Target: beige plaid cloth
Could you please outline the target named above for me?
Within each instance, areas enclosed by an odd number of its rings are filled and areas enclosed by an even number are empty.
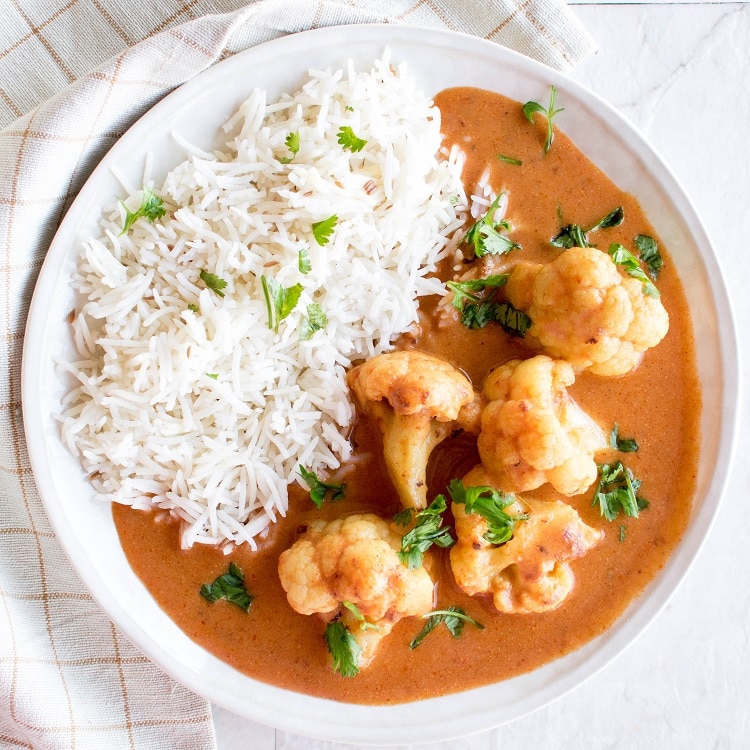
[[[355,22],[392,22],[452,29],[480,36],[520,51],[559,69],[568,69],[592,51],[594,45],[561,0],[260,0],[250,3],[235,0],[0,0],[0,135],[0,320],[3,342],[0,355],[0,748],[212,748],[215,744],[209,704],[171,680],[137,651],[95,604],[71,568],[44,513],[32,476],[23,433],[20,379],[25,320],[35,281],[52,236],[70,203],[99,159],[135,120],[166,93],[220,59],[252,45],[303,29]]]

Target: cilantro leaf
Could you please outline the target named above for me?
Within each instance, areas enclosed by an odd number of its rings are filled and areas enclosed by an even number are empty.
[[[642,282],[643,286],[643,292],[648,296],[657,298],[661,295],[658,290],[640,266],[637,258],[622,245],[618,243],[612,243],[608,249],[608,253],[614,262],[618,265],[622,266],[628,275]]]
[[[248,612],[254,597],[245,589],[243,572],[238,566],[230,561],[228,572],[216,578],[213,583],[201,585],[200,593],[206,600],[212,603],[223,599],[233,604]]]
[[[354,677],[359,673],[358,661],[361,648],[354,637],[340,621],[336,620],[327,624],[324,635],[328,650],[332,657],[334,670],[345,677]]]
[[[418,635],[410,642],[409,646],[412,650],[418,647],[422,642],[440,623],[444,623],[453,637],[457,639],[461,636],[465,623],[470,623],[480,630],[484,630],[484,626],[466,614],[462,608],[457,606],[452,606],[444,610],[436,610],[421,616],[427,621]]]
[[[415,526],[403,536],[401,547],[398,553],[400,560],[411,569],[418,568],[423,564],[424,554],[433,544],[443,548],[450,547],[455,541],[447,528],[443,527],[443,514],[447,508],[446,498],[442,495],[438,495],[428,507],[416,514],[417,521]]]
[[[528,101],[522,107],[522,111],[527,120],[534,125],[534,114],[540,114],[546,119],[547,131],[546,139],[544,145],[544,154],[548,153],[553,142],[554,136],[553,123],[554,117],[565,108],[555,109],[556,87],[552,85],[548,107],[546,108],[534,101]]]
[[[573,247],[591,247],[587,234],[597,230],[619,226],[624,220],[624,211],[623,207],[617,207],[603,217],[589,228],[584,230],[579,224],[569,224],[561,228],[559,232],[549,240],[552,245],[566,249]]]
[[[280,322],[286,318],[292,312],[296,305],[303,289],[302,285],[298,283],[290,287],[283,287],[272,277],[261,276],[261,283],[266,302],[268,318],[268,328],[278,333]]]
[[[639,234],[634,239],[634,243],[638,251],[638,258],[647,265],[649,275],[653,281],[657,280],[660,271],[663,265],[663,260],[659,252],[658,243],[652,238],[646,235]]]
[[[312,231],[314,238],[318,245],[325,246],[329,241],[335,227],[338,221],[338,217],[334,214],[328,218],[312,224]]]
[[[505,192],[501,191],[495,198],[485,214],[469,228],[461,241],[473,249],[475,257],[479,258],[488,254],[493,255],[500,255],[505,254],[515,249],[520,249],[520,245],[498,231],[498,226],[507,230],[508,226],[506,222],[494,223],[494,215]]]
[[[366,144],[367,141],[357,137],[353,130],[350,126],[342,126],[337,133],[337,139],[339,144],[346,150],[353,152],[358,152],[362,150]]]
[[[610,447],[621,452],[637,452],[639,448],[638,442],[634,439],[630,438],[621,438],[619,435],[619,426],[616,422],[609,436],[609,441]]]
[[[507,156],[502,154],[498,154],[497,157],[500,161],[516,166],[521,166],[523,162],[519,159]]]
[[[454,479],[449,483],[448,491],[454,503],[463,505],[466,513],[478,513],[487,521],[488,529],[483,538],[492,544],[498,545],[503,544],[512,538],[515,522],[529,519],[526,513],[511,515],[504,509],[518,501],[515,495],[502,493],[489,486],[476,486],[464,487],[462,480]]]
[[[223,298],[225,295],[223,290],[226,288],[227,284],[226,280],[214,274],[201,269],[199,273],[200,279],[204,282],[205,286],[219,296]]]
[[[310,260],[308,252],[306,248],[301,248],[298,253],[298,269],[303,275],[307,275],[312,269],[312,264]]]
[[[628,516],[637,518],[640,510],[648,507],[648,502],[637,495],[642,484],[622,462],[618,461],[611,464],[603,464],[598,467],[599,480],[591,505],[599,505],[600,513],[608,522],[614,520],[621,512]]]
[[[142,192],[142,198],[141,205],[133,213],[129,210],[123,201],[119,201],[126,213],[124,224],[119,236],[126,233],[139,218],[145,218],[152,223],[157,219],[165,215],[166,211],[163,200],[150,188],[144,188]]]
[[[307,485],[310,490],[310,498],[319,510],[322,506],[327,494],[331,493],[330,497],[331,501],[336,502],[343,500],[345,497],[346,483],[338,484],[321,481],[314,472],[310,471],[299,465],[299,473]]]
[[[493,275],[484,278],[461,281],[447,281],[445,286],[453,292],[452,306],[459,310],[462,310],[465,302],[476,302],[480,301],[475,292],[482,291],[488,288],[495,288],[506,285],[509,277],[509,273]]]
[[[525,313],[519,310],[507,302],[503,302],[496,305],[494,312],[494,319],[507,333],[515,337],[524,338],[526,332],[532,324],[531,318]]]
[[[297,154],[300,147],[300,137],[299,132],[290,132],[285,139],[285,143],[291,154],[291,157],[283,157],[278,160],[283,164],[289,164]]]
[[[318,303],[311,303],[307,305],[307,316],[303,318],[299,336],[300,340],[309,340],[318,331],[323,329],[328,323],[328,318],[326,314]]]
[[[495,302],[494,291],[507,283],[509,274],[498,274],[480,279],[475,279],[458,282],[448,281],[445,286],[453,292],[452,306],[461,312],[461,321],[467,328],[474,329],[484,328],[489,322],[496,322],[510,335],[523,338],[532,322],[530,317],[507,302]],[[483,299],[476,292],[491,290],[490,295]]]

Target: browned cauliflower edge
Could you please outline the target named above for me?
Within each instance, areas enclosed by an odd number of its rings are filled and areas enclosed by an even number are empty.
[[[584,492],[596,479],[597,468],[594,456],[597,451],[607,448],[607,440],[602,430],[576,403],[567,393],[567,386],[572,385],[575,379],[573,368],[569,363],[541,355],[525,360],[513,360],[491,371],[485,380],[483,390],[489,402],[482,412],[478,446],[480,458],[492,480],[492,484],[505,492],[521,492],[534,489],[548,482],[560,493],[570,496]]]
[[[435,446],[449,436],[463,412],[468,412],[475,399],[475,393],[469,380],[449,363],[437,357],[415,350],[402,350],[379,355],[352,369],[348,375],[348,382],[360,410],[377,420],[382,433],[384,457],[389,474],[404,507],[422,509],[426,507],[426,468],[429,457]]]
[[[280,581],[292,609],[304,615],[320,614],[328,621],[339,615],[361,649],[358,657],[360,669],[370,664],[381,641],[401,618],[423,615],[432,609],[434,598],[434,583],[425,567],[411,569],[402,563],[398,556],[402,538],[387,521],[372,513],[349,515],[332,521],[317,520],[312,522],[288,550],[281,553],[278,569]],[[364,619],[359,622],[343,604],[353,606]]]
[[[657,345],[666,335],[669,325],[668,315],[659,298],[645,295],[643,283],[635,278],[622,276],[612,258],[605,252],[596,248],[571,247],[549,264],[519,263],[511,271],[505,289],[509,301],[531,318],[532,323],[525,336],[528,342],[553,357],[570,362],[576,370],[586,370],[602,376],[618,376],[626,374],[636,367],[647,350]]]
[[[489,523],[477,512],[467,513],[463,505],[452,504],[457,541],[450,551],[451,568],[457,585],[469,595],[490,594],[498,612],[518,614],[541,613],[557,608],[572,591],[575,580],[569,561],[582,556],[601,540],[601,532],[585,524],[571,506],[561,501],[543,502],[519,498],[506,511],[515,514],[524,514],[527,518],[515,522],[512,539],[496,546],[485,538]],[[481,466],[465,475],[464,484],[468,486],[485,486],[490,479]]]

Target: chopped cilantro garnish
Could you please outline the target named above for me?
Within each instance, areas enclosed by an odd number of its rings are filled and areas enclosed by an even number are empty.
[[[643,286],[643,292],[648,296],[658,298],[660,295],[659,291],[640,266],[636,257],[622,245],[618,243],[612,243],[609,248],[608,252],[613,261],[618,265],[622,266],[628,275],[642,282]]]
[[[556,87],[552,85],[549,102],[547,108],[534,101],[528,101],[522,107],[522,111],[527,120],[532,124],[534,123],[534,115],[538,113],[546,119],[547,133],[544,145],[544,154],[548,153],[553,142],[554,136],[553,121],[555,116],[559,113],[563,111],[563,108],[555,109]]]
[[[201,585],[200,593],[206,600],[212,603],[218,600],[223,599],[239,607],[245,611],[249,611],[254,597],[246,591],[244,584],[244,576],[242,570],[232,562],[230,562],[228,572],[220,576],[212,583]]]
[[[528,514],[522,513],[512,515],[506,512],[507,507],[517,502],[515,495],[502,493],[490,486],[475,486],[465,487],[460,479],[454,479],[449,484],[448,491],[454,503],[463,505],[466,513],[478,513],[487,521],[488,529],[483,538],[492,544],[498,545],[503,544],[512,538],[515,522],[528,519]]]
[[[654,239],[646,235],[639,234],[634,239],[634,243],[638,251],[638,257],[647,266],[649,275],[653,281],[657,280],[660,271],[663,265],[663,260],[659,252],[658,245]]]
[[[290,132],[285,139],[285,143],[291,154],[289,157],[283,157],[278,160],[283,164],[289,164],[297,154],[300,147],[300,137],[299,132]]]
[[[329,652],[332,657],[334,670],[345,677],[353,677],[359,673],[358,661],[361,649],[355,638],[339,619],[327,624],[324,635]]]
[[[303,275],[307,275],[312,269],[312,264],[310,260],[308,252],[306,248],[301,248],[298,253],[298,269]]]
[[[614,520],[621,512],[630,517],[638,517],[639,510],[648,507],[648,502],[637,495],[641,485],[641,481],[634,477],[630,469],[618,461],[611,464],[603,464],[598,467],[599,481],[593,497],[592,505],[599,505],[601,515],[609,521]]]
[[[485,214],[471,226],[462,239],[474,252],[475,257],[482,257],[486,255],[501,255],[522,247],[517,243],[513,242],[509,237],[500,233],[497,228],[509,229],[507,222],[494,222],[494,215],[504,194],[502,191],[495,198]]]
[[[522,160],[501,154],[498,154],[497,157],[500,161],[516,166],[522,166]]]
[[[549,240],[552,245],[566,249],[573,247],[591,247],[587,234],[597,230],[619,226],[624,220],[624,209],[618,206],[587,229],[583,229],[579,224],[569,224],[561,228],[557,235],[556,235]]]
[[[313,236],[318,245],[325,246],[329,241],[335,227],[338,221],[338,217],[334,214],[328,218],[312,224],[312,230]]]
[[[358,152],[362,150],[366,144],[367,141],[357,137],[353,130],[350,126],[342,126],[337,133],[337,139],[339,144],[346,150],[353,152]]]
[[[205,286],[219,296],[223,298],[225,295],[223,290],[226,288],[227,284],[226,280],[214,274],[201,269],[199,273],[200,279],[204,282]]]
[[[638,442],[632,438],[621,438],[619,435],[619,426],[616,422],[609,436],[609,441],[610,447],[621,452],[637,452],[639,448]]]
[[[484,630],[484,626],[466,614],[462,608],[457,606],[452,606],[444,610],[435,610],[424,615],[422,618],[427,620],[421,632],[409,643],[410,649],[416,649],[422,642],[440,623],[444,623],[453,637],[458,638],[461,636],[465,623],[470,623],[480,630]]]
[[[120,202],[126,213],[124,224],[120,234],[121,235],[125,234],[137,220],[143,217],[152,223],[157,219],[165,215],[164,201],[150,188],[144,188],[142,192],[142,199],[141,204],[136,211],[130,211],[122,200]]]
[[[494,313],[494,319],[508,334],[522,339],[532,323],[531,318],[525,313],[507,302],[497,304]]]
[[[321,508],[326,497],[330,492],[330,499],[335,502],[345,499],[346,483],[338,484],[326,482],[319,479],[315,473],[306,469],[301,464],[299,467],[299,473],[310,489],[310,497],[317,508]]]
[[[277,333],[279,329],[279,324],[292,312],[296,305],[303,289],[302,285],[298,283],[290,287],[282,287],[274,278],[262,276],[261,283],[266,302],[268,318],[268,328]]]
[[[469,329],[484,328],[489,322],[495,322],[511,335],[522,338],[532,323],[530,317],[507,302],[498,302],[493,298],[496,289],[506,284],[509,274],[498,274],[481,279],[473,279],[459,282],[449,281],[445,284],[453,293],[452,306],[461,312],[461,323]],[[476,293],[490,289],[490,294],[483,299]]]
[[[442,495],[438,495],[428,507],[416,514],[416,525],[402,537],[401,550],[397,553],[401,561],[411,569],[418,568],[423,564],[424,554],[433,544],[443,548],[450,547],[455,541],[447,528],[443,527],[443,514],[447,508],[446,498]]]
[[[301,341],[309,340],[316,332],[325,328],[328,322],[328,318],[326,314],[318,303],[311,303],[307,305],[307,315],[303,319],[300,331],[299,337]]]
[[[446,287],[454,293],[452,304],[457,310],[462,310],[466,302],[479,302],[480,298],[474,293],[491,288],[495,288],[506,285],[509,274],[502,274],[492,275],[484,278],[461,281],[450,281],[446,282]]]

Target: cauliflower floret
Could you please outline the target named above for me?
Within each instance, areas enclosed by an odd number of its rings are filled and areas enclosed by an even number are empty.
[[[646,350],[657,345],[666,334],[669,326],[668,315],[659,298],[644,294],[642,281],[629,277],[623,277],[608,254],[595,248],[572,247],[548,264],[519,263],[511,272],[505,290],[509,300],[514,306],[528,314],[533,323],[526,333],[526,340],[542,349],[551,356],[567,360],[578,370],[586,369],[593,373],[608,376],[625,375],[638,364]]]
[[[475,401],[475,393],[468,379],[450,364],[434,356],[414,350],[403,350],[379,355],[349,371],[348,382],[361,410],[376,419],[383,435],[384,457],[389,474],[404,506],[422,509],[426,507],[426,467],[430,454],[436,445],[446,438],[465,414],[467,425],[471,423],[474,413],[469,406]]]
[[[516,503],[505,508],[510,515],[527,514],[529,519],[515,521],[513,538],[498,547],[483,538],[488,528],[487,521],[476,512],[466,513],[463,505],[453,504],[457,542],[450,552],[451,569],[460,588],[470,595],[489,593],[497,610],[504,613],[541,613],[558,607],[574,587],[574,575],[568,561],[582,556],[601,539],[601,532],[586,525],[573,508],[561,501],[541,502],[518,498]],[[480,465],[464,478],[465,486],[487,486],[490,478]]]
[[[505,492],[520,492],[537,488],[547,482],[563,495],[574,495],[585,491],[598,476],[594,453],[607,447],[607,440],[602,430],[576,403],[568,394],[566,388],[574,382],[574,371],[569,363],[539,355],[527,360],[513,360],[493,370],[484,381],[484,392],[489,401],[482,414],[478,445],[480,459],[493,479],[492,484]]]
[[[362,650],[359,656],[359,667],[366,667],[371,661],[380,642],[401,618],[425,614],[433,607],[434,585],[425,567],[410,569],[398,558],[402,538],[386,521],[373,514],[355,514],[329,522],[321,520],[312,522],[291,548],[281,553],[278,570],[281,583],[294,610],[305,615],[319,613],[329,620],[340,613],[342,602],[355,604],[367,623],[376,626],[363,628],[348,609],[343,611],[342,619]]]

